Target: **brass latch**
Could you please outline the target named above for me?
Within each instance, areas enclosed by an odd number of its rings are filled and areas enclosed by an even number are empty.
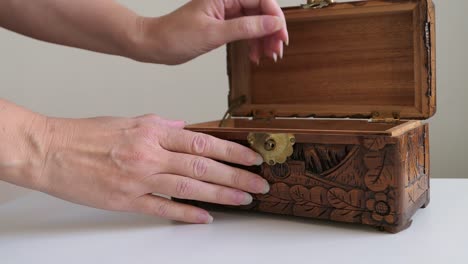
[[[279,133],[280,134],[266,133],[249,133],[247,138],[248,142],[252,148],[261,155],[266,163],[270,165],[281,164],[286,162],[287,158],[293,154],[293,145],[295,144],[296,140],[293,134]]]
[[[334,0],[307,0],[307,2],[306,4],[302,4],[301,7],[305,9],[309,8],[318,9],[326,7],[335,2]]]
[[[388,113],[375,111],[372,113],[372,117],[370,121],[370,122],[375,123],[396,123],[400,121],[400,113],[396,112],[392,112]]]

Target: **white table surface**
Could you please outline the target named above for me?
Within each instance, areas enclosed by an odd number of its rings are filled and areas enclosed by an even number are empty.
[[[93,263],[228,263],[338,263],[342,264],[351,263],[468,263],[468,180],[432,180],[431,185],[432,198],[429,207],[418,211],[411,228],[401,233],[394,235],[378,232],[371,228],[278,216],[243,213],[213,213],[216,221],[210,225],[187,225],[140,215],[104,211],[71,204],[40,193],[33,193],[0,206],[0,263],[46,263],[50,264]]]

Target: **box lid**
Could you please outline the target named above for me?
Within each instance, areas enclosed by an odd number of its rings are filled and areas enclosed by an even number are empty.
[[[335,3],[320,9],[297,7],[283,8],[288,26],[290,45],[284,49],[284,58],[276,63],[270,58],[263,58],[258,66],[248,59],[248,46],[245,40],[229,44],[227,48],[228,71],[230,86],[229,102],[230,114],[234,116],[316,117],[331,118],[343,117],[358,118],[369,118],[386,115],[407,119],[426,119],[434,115],[436,110],[435,51],[435,26],[434,7],[431,0],[372,0],[359,2]]]

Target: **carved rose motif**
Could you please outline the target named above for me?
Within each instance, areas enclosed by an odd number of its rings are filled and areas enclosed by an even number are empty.
[[[371,217],[373,221],[380,222],[386,222],[387,224],[391,224],[395,223],[395,216],[392,214],[394,211],[393,205],[394,203],[393,199],[389,199],[386,194],[382,193],[378,193],[375,195],[375,199],[371,199],[367,201],[366,205],[367,209],[371,211]]]

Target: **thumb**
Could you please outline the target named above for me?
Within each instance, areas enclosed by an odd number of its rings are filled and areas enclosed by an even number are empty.
[[[248,39],[253,39],[262,37],[273,34],[281,29],[285,26],[285,22],[283,18],[276,16],[264,15],[259,16],[246,16],[234,19],[224,21],[221,27],[221,35],[223,43],[227,43],[239,40]]]

